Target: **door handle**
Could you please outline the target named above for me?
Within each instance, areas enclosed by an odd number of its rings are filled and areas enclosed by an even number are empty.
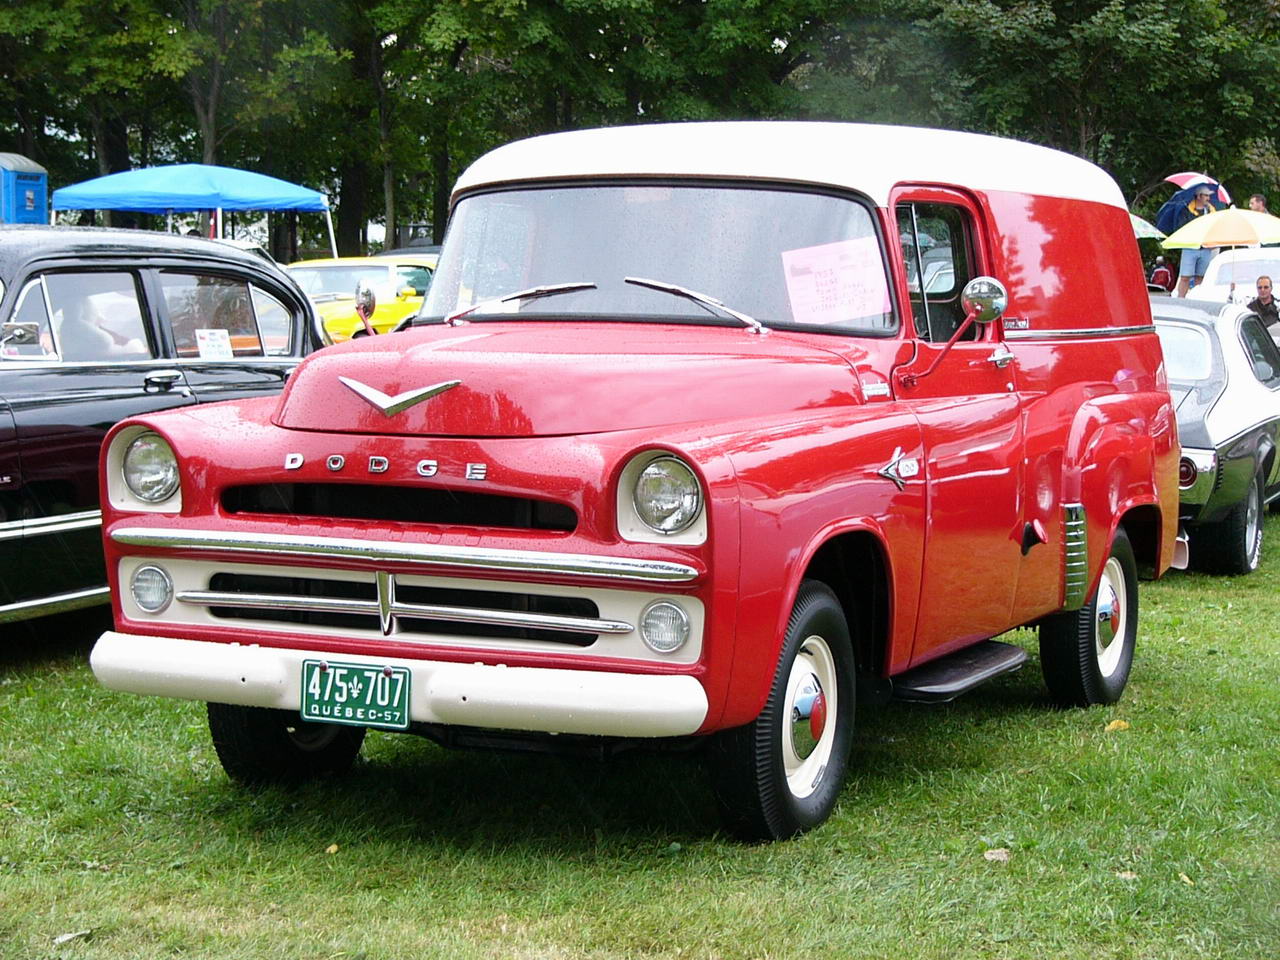
[[[1003,343],[999,343],[990,357],[987,358],[989,362],[993,363],[996,367],[1002,369],[1009,365],[1015,358],[1015,354],[1010,351]]]
[[[170,369],[151,371],[144,378],[145,388],[159,391],[168,390],[183,379],[182,371]]]

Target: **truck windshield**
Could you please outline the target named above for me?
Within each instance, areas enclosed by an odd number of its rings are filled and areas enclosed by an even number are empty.
[[[843,333],[884,334],[897,330],[883,257],[869,209],[851,199],[795,190],[653,183],[640,185],[557,186],[486,193],[463,198],[455,212],[439,266],[419,318],[440,319],[512,292],[571,279],[589,281],[596,286],[551,297],[482,305],[467,318],[476,321],[506,316],[701,322],[742,327],[742,323],[720,310],[625,280],[629,277],[655,278],[716,299],[770,327],[787,326]]]

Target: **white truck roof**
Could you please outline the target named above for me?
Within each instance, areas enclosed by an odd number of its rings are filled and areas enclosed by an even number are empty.
[[[860,191],[880,206],[887,206],[891,189],[898,183],[952,184],[980,191],[998,191],[1086,200],[1128,209],[1120,190],[1108,173],[1079,157],[1028,143],[984,135],[914,127],[844,123],[781,121],[753,121],[638,125],[550,134],[505,144],[478,159],[459,178],[453,194],[493,184],[566,178],[611,177],[704,177],[823,185]]]

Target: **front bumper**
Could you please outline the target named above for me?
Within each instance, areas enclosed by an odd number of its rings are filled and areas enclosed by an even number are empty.
[[[107,632],[96,642],[89,661],[97,679],[108,688],[127,692],[298,711],[301,703],[302,663],[308,658],[404,667],[411,675],[410,714],[412,721],[497,729],[623,737],[671,737],[695,733],[705,720],[709,704],[703,687],[695,677],[484,665],[398,658],[321,654],[311,651]]]

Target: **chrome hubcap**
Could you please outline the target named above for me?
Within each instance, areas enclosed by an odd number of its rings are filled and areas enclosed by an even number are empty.
[[[1095,652],[1100,673],[1105,677],[1111,676],[1119,665],[1124,648],[1127,629],[1125,620],[1127,608],[1127,593],[1122,566],[1116,558],[1110,558],[1104,568],[1097,595],[1095,627]]]
[[[784,704],[785,718],[782,734],[783,762],[789,790],[798,798],[807,797],[815,791],[822,781],[833,750],[838,704],[834,658],[825,640],[815,635],[806,638],[801,644],[789,673]]]

